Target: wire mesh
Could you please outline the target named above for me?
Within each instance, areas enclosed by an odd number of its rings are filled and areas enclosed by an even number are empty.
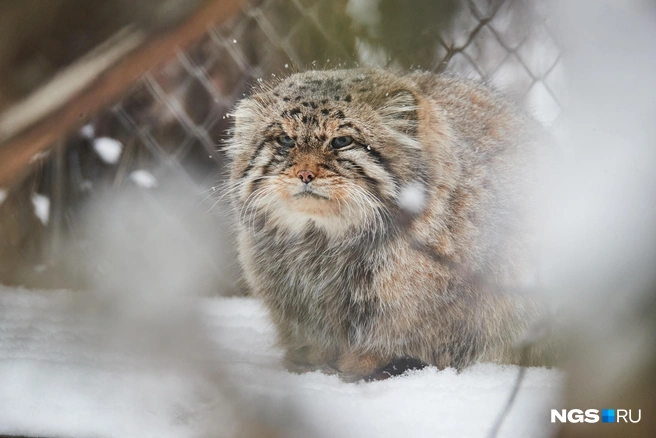
[[[230,125],[230,110],[236,101],[262,82],[309,68],[333,68],[369,65],[448,72],[478,79],[495,86],[532,112],[545,126],[557,126],[565,94],[561,49],[553,35],[550,21],[538,2],[526,0],[475,0],[435,2],[420,0],[410,3],[381,0],[246,0],[239,14],[221,25],[208,29],[202,40],[190,48],[179,51],[175,60],[148,73],[119,103],[93,118],[83,129],[65,139],[48,155],[34,157],[32,175],[18,186],[0,191],[0,239],[5,240],[0,256],[5,261],[1,281],[42,286],[60,285],[48,274],[57,258],[57,242],[63,236],[82,242],[77,223],[80,209],[94,197],[132,185],[149,190],[173,176],[190,184],[202,200],[202,194],[219,183],[227,164],[218,147]]]

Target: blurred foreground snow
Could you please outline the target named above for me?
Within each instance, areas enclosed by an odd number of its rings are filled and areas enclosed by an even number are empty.
[[[274,333],[265,311],[257,300],[245,298],[201,298],[197,302],[201,333],[214,351],[208,354],[210,365],[235,391],[219,392],[206,375],[193,367],[185,370],[160,360],[152,364],[139,357],[139,351],[106,338],[111,331],[90,314],[70,313],[66,309],[79,309],[74,292],[35,292],[0,287],[0,434],[79,437],[146,437],[233,436],[244,429],[237,424],[235,412],[247,410],[277,430],[277,436],[362,437],[485,437],[507,399],[517,374],[518,367],[481,364],[457,374],[452,368],[442,371],[432,368],[380,382],[349,384],[341,382],[337,377],[314,373],[303,375],[290,374],[281,367],[281,351],[274,346]],[[549,422],[549,409],[559,407],[560,371],[539,368],[528,369],[515,404],[501,430],[500,437],[543,437],[555,432]],[[234,408],[238,399],[242,409]]]

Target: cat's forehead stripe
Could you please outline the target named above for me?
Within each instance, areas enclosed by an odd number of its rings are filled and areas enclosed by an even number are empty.
[[[372,89],[361,86],[361,83],[370,78],[361,75],[357,77],[345,79],[341,77],[335,77],[325,72],[320,73],[312,72],[304,76],[299,77],[295,76],[290,77],[287,84],[283,83],[278,86],[281,89],[285,87],[298,91],[305,95],[312,95],[321,94],[330,98],[330,100],[351,102],[354,92],[367,92]],[[323,99],[322,103],[326,103],[329,99]],[[360,89],[354,88],[360,85]],[[280,93],[276,92],[277,96],[278,98]],[[283,98],[284,102],[289,100]]]

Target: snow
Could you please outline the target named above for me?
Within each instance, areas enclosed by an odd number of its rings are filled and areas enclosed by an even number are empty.
[[[349,0],[346,7],[346,12],[352,19],[355,24],[366,27],[369,32],[372,36],[376,36],[381,17],[379,6],[380,0]]]
[[[552,125],[559,115],[562,109],[542,81],[537,81],[530,90],[526,98],[528,108],[530,108],[533,115],[543,126],[548,127]]]
[[[400,193],[398,199],[399,206],[408,213],[415,215],[420,213],[424,210],[426,201],[426,191],[423,185],[417,182],[413,182],[401,187]]]
[[[116,164],[118,161],[122,152],[123,146],[121,142],[112,138],[106,137],[98,137],[93,142],[93,147],[95,151],[101,159],[105,162],[109,164]]]
[[[35,214],[44,225],[48,225],[47,224],[49,220],[50,208],[50,199],[43,195],[35,193],[31,198],[34,209]]]
[[[79,132],[81,136],[87,139],[91,140],[95,138],[95,128],[93,124],[89,123],[88,123],[81,128]]]
[[[135,170],[130,175],[130,179],[139,186],[146,188],[152,188],[157,187],[158,183],[156,178],[147,170]]]
[[[519,368],[482,363],[460,372],[427,368],[407,375],[373,383],[344,383],[336,377],[315,372],[303,375],[289,374],[281,365],[282,352],[275,346],[275,335],[265,310],[257,300],[248,298],[201,298],[195,304],[200,326],[197,337],[209,339],[209,346],[199,349],[211,353],[210,367],[195,367],[190,354],[164,359],[151,350],[151,342],[142,345],[138,339],[142,330],[125,329],[125,318],[105,320],[88,309],[98,309],[97,305],[86,306],[80,296],[68,291],[28,291],[0,287],[0,434],[11,434],[77,437],[95,436],[118,437],[141,437],[234,436],[237,418],[254,418],[281,433],[276,436],[365,437],[485,437],[510,393]],[[560,371],[541,368],[528,369],[517,399],[499,435],[545,437],[554,432],[549,420],[550,408],[559,408]],[[221,377],[221,384],[212,383],[204,372],[209,368]],[[195,340],[180,338],[177,342],[196,346]],[[138,357],[149,350],[155,357]]]
[[[355,45],[356,43],[356,50],[359,62],[364,66],[377,67],[384,67],[387,63],[389,56],[388,52],[381,46],[377,47],[360,38],[356,38]]]

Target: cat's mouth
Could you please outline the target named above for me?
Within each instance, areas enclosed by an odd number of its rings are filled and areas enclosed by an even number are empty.
[[[329,197],[318,192],[312,188],[306,185],[301,191],[293,195],[295,199],[296,198],[308,198],[306,197],[325,200],[330,200],[330,198]]]

